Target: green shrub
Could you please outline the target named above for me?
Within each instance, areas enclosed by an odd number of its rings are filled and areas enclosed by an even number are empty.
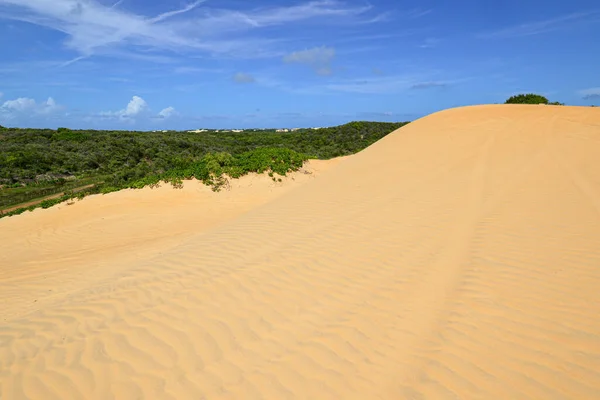
[[[548,99],[543,96],[531,93],[529,94],[521,94],[513,96],[506,100],[505,104],[548,104]]]
[[[51,135],[53,140],[62,141],[69,141],[78,142],[85,141],[89,139],[89,135],[88,135],[82,131],[72,131],[67,128],[58,128],[55,134]]]
[[[106,194],[118,191],[122,188],[111,186],[103,186],[100,191],[101,194]]]

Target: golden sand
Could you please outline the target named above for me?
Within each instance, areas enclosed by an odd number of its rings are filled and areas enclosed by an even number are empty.
[[[189,183],[184,190],[163,189],[120,192],[0,220],[0,400],[8,399],[457,399],[598,399],[600,394],[600,109],[579,107],[498,105],[461,108],[440,112],[414,122],[333,167],[324,161],[313,175],[298,173],[279,186],[264,177],[250,176],[229,191],[216,194],[197,183]]]

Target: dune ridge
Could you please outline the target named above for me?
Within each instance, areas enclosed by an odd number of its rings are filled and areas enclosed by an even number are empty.
[[[127,261],[127,268],[76,291],[69,291],[34,311],[5,317],[0,331],[0,398],[70,399],[145,398],[177,399],[342,398],[346,399],[541,398],[591,399],[600,397],[600,215],[600,112],[593,108],[513,105],[465,107],[436,113],[409,124],[316,178],[261,205],[190,236],[147,258]]]

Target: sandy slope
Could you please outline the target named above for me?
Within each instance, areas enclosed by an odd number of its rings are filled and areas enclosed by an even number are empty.
[[[189,206],[170,213],[153,231],[138,235],[162,251],[137,259],[122,248],[106,268],[125,263],[117,273],[96,279],[88,278],[79,290],[66,290],[32,311],[3,300],[0,334],[0,399],[85,399],[251,399],[255,398],[352,399],[496,399],[600,398],[600,117],[599,109],[543,106],[483,106],[448,110],[414,122],[306,184],[244,214],[164,245],[171,233],[181,234],[170,220],[187,221]],[[9,280],[32,273],[40,290],[51,290],[60,280],[44,285],[37,271],[70,270],[70,258],[91,242],[101,248],[99,231],[72,228],[80,237],[69,253],[38,253],[55,261],[28,258],[19,271],[3,265],[0,292],[17,301],[20,288],[30,297],[30,283],[23,279],[15,286]],[[0,219],[0,229],[12,258],[25,245],[5,234],[7,227],[19,233],[18,218],[8,224]],[[128,221],[142,224],[161,217],[155,214],[137,214],[139,196],[122,206],[123,219],[131,212],[139,216]],[[116,222],[110,235],[129,244],[132,229]],[[88,259],[92,269],[112,252],[109,245]],[[44,247],[47,240],[30,235],[24,241]],[[64,222],[58,220],[45,227],[50,231]]]
[[[128,269],[137,262],[151,258],[179,244],[192,236],[213,228],[279,196],[296,187],[309,181],[346,158],[342,157],[331,160],[309,160],[299,172],[290,174],[279,184],[266,175],[250,174],[230,182],[221,192],[215,193],[207,186],[195,180],[185,182],[183,189],[174,189],[167,183],[156,189],[126,190],[111,194],[90,196],[81,201],[60,204],[47,210],[38,209],[16,217],[0,219],[0,317],[12,318],[35,310],[74,291],[79,291],[97,283],[100,279],[110,279]]]

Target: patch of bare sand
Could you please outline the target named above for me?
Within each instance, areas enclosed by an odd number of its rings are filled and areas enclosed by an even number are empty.
[[[433,114],[403,128],[303,186],[238,217],[192,236],[153,257],[131,262],[124,272],[70,293],[36,311],[8,319],[0,329],[0,398],[75,398],[248,399],[255,398],[434,399],[549,398],[594,399],[600,396],[600,170],[600,111],[594,108],[502,105],[459,108]]]
[[[282,182],[275,182],[265,174],[250,174],[234,180],[218,193],[197,180],[185,181],[183,189],[174,189],[169,183],[153,189],[125,190],[105,195],[95,195],[56,206],[46,210],[40,209],[0,220],[0,309],[2,318],[11,318],[40,308],[75,291],[80,291],[104,279],[113,279],[136,263],[156,256],[196,235],[237,217],[311,180],[344,159],[343,157],[330,160],[309,160],[299,171],[282,178]]]

